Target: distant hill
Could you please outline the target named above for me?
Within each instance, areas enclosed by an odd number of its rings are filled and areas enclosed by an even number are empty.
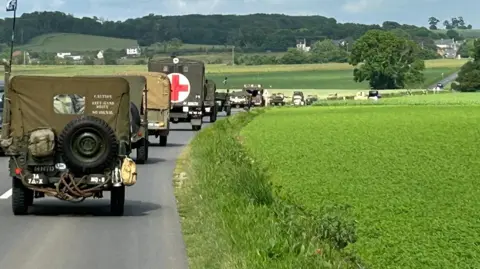
[[[455,29],[455,31],[456,31],[465,38],[480,38],[480,29]],[[433,32],[440,34],[444,34],[449,30],[444,29],[440,29],[438,30],[433,30]]]
[[[64,33],[57,33],[53,34],[45,34],[32,38],[26,45],[15,47],[19,50],[26,50],[36,52],[80,52],[102,50],[110,48],[115,50],[130,48],[138,46],[138,41],[131,39],[127,39],[108,37],[88,35]]]

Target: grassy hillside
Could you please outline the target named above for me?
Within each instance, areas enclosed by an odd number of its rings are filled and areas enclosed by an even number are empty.
[[[467,29],[463,30],[459,29],[454,30],[456,31],[460,34],[465,38],[480,38],[480,29]],[[444,29],[440,29],[438,30],[433,30],[433,32],[440,33],[445,33],[448,31]]]
[[[57,34],[51,34],[41,35],[34,38],[26,45],[17,47],[17,49],[26,50],[37,52],[75,52],[92,51],[111,48],[114,49],[122,49],[139,46],[136,40],[87,35],[79,34],[55,33]]]

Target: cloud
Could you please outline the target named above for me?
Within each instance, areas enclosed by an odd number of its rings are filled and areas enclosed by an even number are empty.
[[[366,0],[350,1],[350,0],[343,4],[342,9],[347,12],[352,13],[359,13],[371,11],[373,9],[377,9],[383,4],[383,0]]]

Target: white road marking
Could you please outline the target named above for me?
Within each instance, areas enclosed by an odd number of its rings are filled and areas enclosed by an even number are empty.
[[[12,194],[12,189],[9,189],[9,190],[5,192],[5,193],[0,196],[0,199],[8,199]]]

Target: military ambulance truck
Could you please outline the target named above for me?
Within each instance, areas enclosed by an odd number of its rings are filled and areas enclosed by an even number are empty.
[[[204,115],[204,103],[206,94],[205,79],[205,66],[203,62],[184,58],[171,57],[173,58],[162,58],[148,60],[148,72],[159,72],[167,74],[170,81],[171,89],[170,122],[175,124],[181,122],[189,122],[192,126],[192,130],[197,131],[201,129],[202,125],[202,119]]]

